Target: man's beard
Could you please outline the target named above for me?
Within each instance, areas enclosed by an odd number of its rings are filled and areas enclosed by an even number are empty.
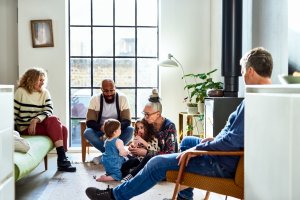
[[[108,99],[105,95],[104,98],[106,103],[110,104],[114,103],[114,96],[116,95],[113,95],[111,99]]]

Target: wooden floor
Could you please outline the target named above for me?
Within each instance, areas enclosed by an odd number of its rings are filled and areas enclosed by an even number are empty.
[[[16,192],[15,197],[16,200],[34,200],[45,199],[45,197],[41,198],[48,185],[50,180],[55,176],[56,172],[56,154],[48,154],[48,170],[44,172],[44,163],[42,163],[28,176],[16,182],[15,188]],[[155,189],[159,189],[162,193],[161,188],[162,189],[171,194],[174,188],[174,184],[169,184],[168,182],[169,186],[157,187],[152,188],[152,193],[155,193]],[[81,153],[69,153],[68,156],[70,160],[75,161],[81,161]],[[205,195],[205,191],[199,190],[194,190],[195,194],[195,199],[202,199]],[[210,196],[210,200],[224,200],[225,196],[212,193]],[[155,200],[148,195],[144,195],[142,200]],[[87,161],[92,160],[93,157],[98,155],[96,154],[91,154],[87,156]],[[79,199],[89,199],[83,193],[82,198],[76,198]],[[227,200],[235,200],[237,199],[228,196]],[[138,197],[133,198],[136,199],[140,199],[139,195]],[[54,199],[59,200],[61,199]],[[72,193],[72,191],[69,192]]]

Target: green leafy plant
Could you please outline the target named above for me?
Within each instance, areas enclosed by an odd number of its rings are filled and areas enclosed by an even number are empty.
[[[182,78],[185,78],[189,77],[194,78],[195,82],[196,83],[190,84],[186,84],[184,88],[185,89],[189,90],[189,97],[187,97],[189,103],[192,103],[192,99],[195,98],[195,103],[202,102],[200,103],[204,103],[204,98],[207,97],[207,90],[210,89],[222,89],[223,87],[223,83],[221,82],[214,82],[210,75],[216,71],[218,70],[216,69],[206,73],[192,74],[194,73],[184,75]]]

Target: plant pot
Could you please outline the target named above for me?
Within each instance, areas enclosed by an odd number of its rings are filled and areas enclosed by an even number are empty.
[[[204,114],[204,103],[203,103],[199,101],[198,106],[198,111],[200,114]]]
[[[210,97],[223,97],[224,95],[224,93],[222,89],[208,89],[207,92],[207,96]]]
[[[187,113],[190,114],[197,114],[198,112],[198,105],[195,103],[188,103],[187,106]]]

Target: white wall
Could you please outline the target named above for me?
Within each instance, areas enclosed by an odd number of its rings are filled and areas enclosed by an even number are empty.
[[[261,46],[267,49],[271,52],[273,59],[273,64],[272,83],[279,83],[278,75],[283,74],[288,74],[288,0],[244,0],[243,15],[243,53],[244,53],[255,47]],[[243,86],[243,82],[244,81],[240,80],[240,95],[243,96],[244,94]]]
[[[48,73],[48,88],[50,91],[54,105],[54,114],[59,117],[63,124],[66,124],[68,113],[68,73],[67,56],[66,52],[67,48],[67,40],[66,35],[67,31],[66,14],[66,1],[60,0],[19,0],[18,5],[18,11],[19,9],[18,18],[19,22],[18,24],[19,32],[18,36],[19,46],[19,75],[23,74],[29,67],[42,67],[46,69]],[[38,19],[52,19],[54,47],[35,48],[32,47],[30,23],[30,20],[36,20]]]
[[[160,50],[159,54],[161,60],[167,59],[167,53],[171,53],[182,65],[186,74],[191,73],[200,73],[207,72],[214,67],[220,67],[221,60],[215,59],[215,58],[220,56],[221,52],[220,44],[221,32],[215,33],[220,30],[217,26],[220,25],[218,12],[211,15],[211,7],[214,6],[218,7],[216,1],[204,0],[191,0],[187,1],[181,0],[161,0],[160,21]],[[186,110],[183,100],[187,93],[184,89],[184,81],[181,79],[182,73],[180,68],[168,68],[160,67],[161,82],[160,83],[160,90],[163,106],[163,115],[172,120],[178,128],[178,113]],[[212,28],[216,32],[212,33]],[[214,23],[211,22],[213,17]],[[210,59],[214,57],[214,61]]]
[[[17,20],[17,0],[0,0],[0,26],[1,24],[0,31],[0,84],[8,84],[15,85],[16,81],[18,77],[18,42],[17,37],[18,33]]]
[[[280,74],[287,74],[288,68],[288,0],[263,0],[265,1],[257,0],[253,0],[253,9],[252,14],[253,18],[252,33],[252,46],[263,46],[268,49],[269,49],[273,56],[274,66],[272,79],[273,83],[279,83],[278,76]]]

